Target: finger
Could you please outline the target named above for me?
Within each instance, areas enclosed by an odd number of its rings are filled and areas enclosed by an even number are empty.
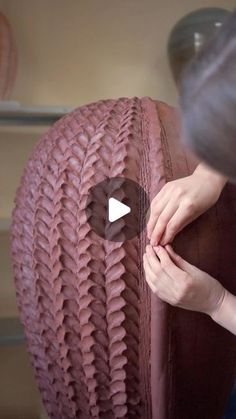
[[[156,293],[156,289],[152,282],[150,281],[148,276],[146,274],[145,279],[146,277],[146,281],[154,294]]]
[[[155,280],[155,274],[151,268],[150,264],[148,260],[147,254],[144,254],[143,259],[144,268],[145,272],[149,277],[152,282],[156,281]]]
[[[145,274],[145,278],[146,280],[153,292],[155,292],[155,286],[153,282],[155,280],[150,278],[153,278],[153,274],[148,263],[146,253],[143,258],[143,262]]]
[[[183,229],[191,220],[191,216],[189,213],[189,209],[183,206],[179,206],[179,207],[167,225],[166,228],[165,232],[161,240],[160,244],[163,246],[167,244],[173,240],[177,233]]]
[[[150,242],[152,246],[157,245],[163,234],[165,230],[167,225],[172,217],[176,211],[178,207],[177,201],[176,203],[170,202],[165,208],[159,217],[154,228],[150,238]]]
[[[191,274],[193,271],[194,270],[199,269],[189,263],[176,253],[170,245],[168,245],[164,247],[166,248],[166,249],[171,258],[179,268]]]
[[[168,234],[167,230],[162,237],[159,244],[164,247],[168,244],[171,244],[178,233],[184,229],[190,222],[188,220],[185,224],[184,222],[182,226],[178,228],[172,234],[171,232]]]
[[[167,202],[167,197],[165,197],[165,192],[162,187],[162,189],[156,196],[153,200],[151,204],[150,211],[150,215],[149,220],[147,224],[147,234],[149,239],[150,239],[152,232],[156,223],[156,221],[161,213],[165,207]]]
[[[151,269],[155,275],[159,275],[162,268],[161,265],[160,260],[159,260],[157,255],[154,251],[153,247],[150,245],[149,244],[146,248],[146,253],[148,262]]]
[[[167,273],[161,266],[160,262],[152,247],[150,246],[151,245],[147,246],[147,252],[146,254],[147,262],[149,262],[149,266],[152,270],[154,268],[153,264],[153,260],[158,263],[158,271],[155,275],[155,281],[154,283],[147,277],[154,288],[154,293],[160,298],[164,301],[169,302],[171,302],[169,295],[172,295],[173,291],[173,289],[175,289],[173,282],[171,278]],[[150,255],[152,255],[152,260],[150,263]]]
[[[161,246],[158,246],[153,248],[159,258],[161,263],[162,268],[164,269],[167,274],[173,278],[183,274],[184,269],[178,267],[170,257],[166,249]]]

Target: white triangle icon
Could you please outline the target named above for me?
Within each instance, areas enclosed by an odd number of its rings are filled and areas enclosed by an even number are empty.
[[[109,198],[108,205],[108,218],[110,222],[113,222],[117,220],[127,214],[131,212],[131,208],[118,200],[114,198]]]

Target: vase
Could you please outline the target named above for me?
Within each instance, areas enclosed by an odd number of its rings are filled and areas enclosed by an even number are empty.
[[[188,14],[176,23],[169,36],[167,50],[168,48],[168,56],[171,69],[175,82],[178,84],[184,69],[194,58],[200,50],[218,31],[230,13],[229,11],[221,8],[202,8]]]

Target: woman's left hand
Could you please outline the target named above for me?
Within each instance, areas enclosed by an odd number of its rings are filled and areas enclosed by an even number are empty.
[[[164,247],[160,246],[154,247],[147,245],[146,252],[143,257],[144,267],[147,282],[154,293],[161,299],[172,305],[191,310],[205,313],[211,315],[220,308],[226,291],[219,281],[192,265],[176,254],[170,245]]]

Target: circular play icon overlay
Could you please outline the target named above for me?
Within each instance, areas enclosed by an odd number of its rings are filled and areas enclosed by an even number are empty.
[[[90,188],[86,208],[87,220],[95,233],[104,239],[117,242],[123,242],[131,239],[140,234],[146,225],[147,219],[147,213],[150,205],[148,196],[144,189],[137,183],[130,179],[122,177],[113,177],[106,179]]]

